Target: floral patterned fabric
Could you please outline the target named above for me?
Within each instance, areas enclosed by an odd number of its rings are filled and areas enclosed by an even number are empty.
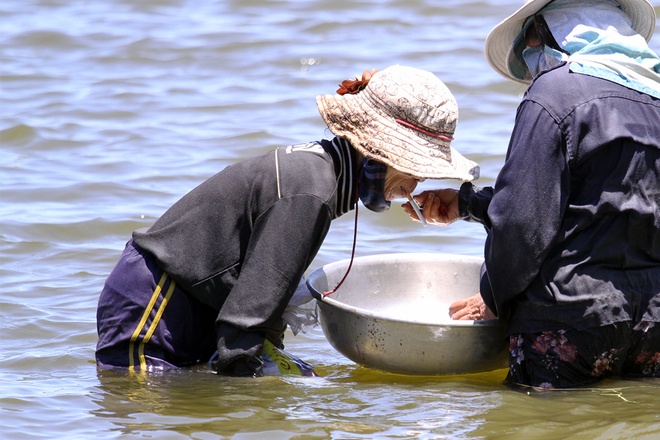
[[[514,386],[519,385],[537,387],[544,389],[569,388],[588,385],[610,376],[637,377],[660,377],[660,327],[651,322],[643,322],[634,326],[629,321],[581,331],[565,329],[535,333],[515,334],[510,336],[509,371],[505,383]]]

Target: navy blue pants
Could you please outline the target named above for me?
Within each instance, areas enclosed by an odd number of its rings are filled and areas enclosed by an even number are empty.
[[[97,322],[98,340],[96,354],[97,365],[103,369],[126,368],[133,370],[164,370],[189,366],[208,361],[216,350],[216,338],[215,321],[218,311],[200,302],[180,289],[172,278],[159,269],[153,257],[139,249],[129,240],[118,263],[106,281],[100,297],[97,312]]]

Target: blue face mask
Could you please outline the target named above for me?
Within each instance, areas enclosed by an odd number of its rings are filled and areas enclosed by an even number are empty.
[[[523,58],[533,78],[542,72],[548,70],[561,64],[567,57],[565,54],[557,50],[544,45],[536,47],[528,47],[523,50],[522,53]]]
[[[383,212],[389,209],[391,203],[385,199],[384,192],[385,178],[387,169],[387,165],[371,159],[363,158],[358,183],[358,195],[363,204],[372,211],[377,212]]]

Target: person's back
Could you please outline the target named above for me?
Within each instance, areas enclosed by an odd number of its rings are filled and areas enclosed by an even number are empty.
[[[274,234],[287,244],[295,237],[309,238],[310,242],[303,243],[298,247],[311,255],[302,257],[302,261],[313,258],[328,229],[334,214],[330,208],[336,204],[336,184],[335,165],[329,152],[332,148],[329,141],[324,140],[325,148],[318,142],[278,149],[240,162],[226,168],[192,190],[171,207],[147,230],[139,230],[132,234],[136,244],[156,257],[162,268],[184,288],[202,302],[219,310],[238,278],[245,255],[249,254],[260,236]],[[265,267],[274,267],[273,261],[263,261],[255,269],[256,273],[245,282],[247,289],[264,291],[258,275],[266,277]],[[308,215],[316,218],[318,231],[302,231]],[[272,231],[262,225],[269,221],[286,226]],[[284,270],[280,267],[272,277],[280,275]],[[265,256],[267,252],[261,251],[259,257]]]
[[[570,72],[567,66],[563,65],[539,75],[523,98],[518,115],[519,126],[533,126],[529,121],[547,113],[561,142],[538,145],[533,140],[527,148],[556,148],[566,166],[555,171],[562,176],[553,190],[563,195],[556,206],[559,225],[538,275],[526,291],[527,300],[517,305],[512,324],[517,330],[530,331],[530,320],[538,328],[565,323],[580,327],[598,326],[629,320],[637,322],[660,316],[649,316],[645,308],[633,310],[635,296],[646,297],[646,303],[660,291],[660,125],[660,100],[602,79]],[[553,308],[549,315],[547,307],[551,304]]]

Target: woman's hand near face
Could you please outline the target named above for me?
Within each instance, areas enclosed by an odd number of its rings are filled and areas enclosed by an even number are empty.
[[[428,190],[414,196],[415,201],[421,206],[422,212],[427,223],[439,225],[447,225],[455,221],[460,219],[458,200],[458,190],[447,188],[446,189]],[[408,202],[401,206],[414,221],[419,221],[419,220],[411,204]]]

